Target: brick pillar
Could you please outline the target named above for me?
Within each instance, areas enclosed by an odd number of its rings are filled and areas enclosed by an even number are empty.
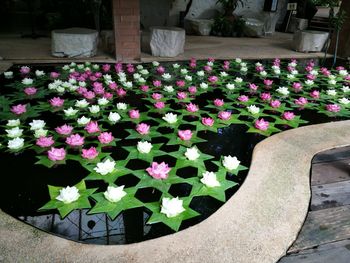
[[[112,0],[113,6],[114,35],[115,37],[115,55],[117,61],[121,61],[140,60],[140,7],[139,0]]]

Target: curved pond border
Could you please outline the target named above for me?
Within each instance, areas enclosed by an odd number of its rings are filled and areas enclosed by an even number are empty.
[[[144,242],[126,245],[113,245],[107,246],[82,244],[71,241],[43,232],[23,223],[0,211],[0,261],[9,262],[117,262],[183,262],[243,262],[252,263],[275,262],[286,253],[288,248],[296,238],[307,214],[310,197],[309,173],[313,156],[317,153],[331,148],[345,146],[350,144],[350,121],[342,121],[304,127],[283,132],[266,139],[257,145],[253,153],[253,159],[248,177],[237,193],[215,213],[206,220],[181,232]]]

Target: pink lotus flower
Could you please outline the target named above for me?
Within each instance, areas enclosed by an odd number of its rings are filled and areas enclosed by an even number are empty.
[[[165,103],[161,101],[156,101],[158,102],[154,103],[154,107],[157,109],[163,109],[165,107]]]
[[[88,91],[84,93],[83,94],[84,98],[89,99],[87,100],[91,100],[94,99],[96,95],[95,94],[93,91]]]
[[[170,173],[171,168],[164,162],[160,163],[160,164],[156,162],[153,162],[151,166],[152,167],[147,168],[146,170],[150,176],[151,176],[155,179],[166,179],[168,176],[169,171]]]
[[[163,95],[159,93],[153,93],[152,96],[153,99],[155,100],[159,100],[164,97],[163,96]]]
[[[330,112],[339,112],[341,108],[339,105],[335,104],[330,104],[326,105],[326,110]]]
[[[249,89],[253,91],[255,91],[259,88],[258,87],[256,84],[252,83],[249,84]]]
[[[320,95],[320,92],[318,90],[314,90],[310,92],[310,96],[315,99],[318,99]]]
[[[87,92],[87,88],[83,87],[80,87],[76,90],[78,94],[82,95]]]
[[[225,64],[221,67],[226,71],[229,70],[230,67],[229,64]]]
[[[271,94],[268,92],[263,92],[265,93],[261,93],[260,98],[264,101],[269,101],[271,98]]]
[[[66,143],[71,146],[75,147],[76,146],[80,146],[84,144],[84,137],[79,135],[80,134],[74,134],[70,135],[70,136],[66,138]]]
[[[91,121],[85,126],[84,130],[85,129],[89,134],[96,133],[100,132],[100,129],[98,125],[97,121]]]
[[[339,70],[344,70],[346,69],[342,66],[338,66],[337,65],[336,70],[341,71]]]
[[[147,85],[141,85],[140,87],[141,91],[146,92],[148,92],[149,88],[149,86]]]
[[[269,127],[269,122],[264,120],[263,118],[261,119],[259,119],[255,121],[254,127],[257,129],[264,131],[268,129]]]
[[[28,87],[24,89],[24,93],[29,96],[34,95],[37,93],[37,89],[34,87]]]
[[[148,125],[144,123],[141,123],[136,126],[136,130],[139,134],[144,135],[148,134],[150,129],[150,125]]]
[[[140,115],[139,110],[130,110],[129,113],[129,117],[132,119],[136,119],[140,118]]]
[[[212,67],[208,65],[206,65],[202,68],[207,72],[211,72],[212,71]]]
[[[23,74],[29,74],[30,72],[30,68],[27,66],[22,66],[20,69],[20,73]]]
[[[99,94],[97,95],[102,95],[105,91],[105,90],[102,83],[98,82],[94,82],[93,85],[93,89],[94,93]]]
[[[262,66],[257,66],[256,69],[257,72],[261,72],[264,71],[264,67]]]
[[[214,83],[218,81],[218,77],[216,76],[209,76],[208,79],[209,82]]]
[[[295,114],[293,112],[289,112],[287,111],[282,114],[282,118],[286,120],[293,120],[295,118]]]
[[[276,66],[280,66],[280,59],[276,58],[275,58],[273,62],[273,65]]]
[[[49,101],[52,107],[62,107],[64,103],[64,100],[58,97],[55,97],[53,98]]]
[[[264,81],[264,85],[269,86],[271,86],[273,84],[273,80],[265,79]]]
[[[163,66],[159,66],[156,68],[156,72],[161,75],[165,72],[165,68]]]
[[[160,80],[154,80],[153,82],[153,86],[158,87],[160,87],[162,84]]]
[[[104,75],[100,72],[95,72],[94,76],[97,78],[100,78]]]
[[[294,102],[296,105],[303,106],[307,104],[308,102],[308,100],[306,98],[302,97],[299,98],[294,100]]]
[[[247,102],[249,99],[249,97],[245,95],[242,95],[237,98],[240,102]]]
[[[188,89],[188,90],[191,94],[195,94],[197,92],[197,88],[194,86],[190,86]]]
[[[281,104],[282,103],[278,100],[273,100],[270,102],[270,106],[274,108],[279,108]]]
[[[177,98],[180,100],[186,99],[187,97],[187,93],[185,92],[178,92],[177,94]]]
[[[309,72],[313,70],[313,67],[311,66],[306,66],[305,69],[305,71]]]
[[[201,121],[203,125],[212,127],[214,123],[214,119],[209,117],[203,117]]]
[[[51,78],[55,79],[59,77],[61,75],[57,72],[51,72],[50,75]]]
[[[184,87],[186,83],[185,82],[184,80],[177,80],[176,82],[176,86],[179,87]]]
[[[222,107],[224,104],[224,103],[223,99],[215,99],[214,101],[214,105],[218,107]]]
[[[303,87],[302,88],[302,84],[298,82],[294,82],[292,86],[295,92],[297,92],[301,91]]]
[[[208,60],[208,62],[214,62],[215,60],[215,58],[211,57],[209,57]]]
[[[179,130],[178,133],[179,138],[182,140],[186,140],[186,141],[191,139],[193,135],[194,134],[190,131],[192,130]]]
[[[123,69],[122,63],[116,63],[114,67],[116,72],[118,73],[124,70]]]
[[[109,92],[105,92],[103,95],[103,98],[105,98],[109,100],[113,98],[113,94]]]
[[[118,88],[117,84],[114,82],[110,82],[108,85],[110,89],[115,90]]]
[[[52,136],[48,137],[40,136],[42,137],[39,137],[36,141],[36,145],[38,145],[40,147],[44,148],[52,146],[54,143],[53,137]]]
[[[111,132],[103,132],[98,136],[98,141],[99,139],[100,143],[104,144],[108,144],[114,140],[114,138]]]
[[[193,104],[194,103],[190,103],[186,105],[186,108],[188,112],[197,112],[199,110],[197,105]]]
[[[118,88],[116,91],[118,96],[120,97],[124,97],[126,95],[126,91],[122,88]]]
[[[127,67],[127,72],[130,73],[130,74],[135,72],[135,69],[133,65],[132,64],[128,64]]]
[[[197,66],[196,62],[190,62],[189,64],[190,68],[195,68]]]
[[[111,66],[108,64],[104,64],[103,66],[102,64],[102,69],[104,72],[108,72],[110,70]]]
[[[82,153],[81,155],[84,159],[88,159],[90,160],[94,159],[98,156],[99,152],[97,151],[95,147],[91,147],[88,149],[82,149]]]
[[[64,148],[57,148],[51,147],[51,149],[47,152],[48,154],[48,158],[52,161],[60,161],[64,160],[66,156],[66,152]]]
[[[315,75],[311,74],[307,74],[306,78],[309,80],[314,80],[318,77]]]
[[[69,125],[65,124],[59,127],[56,127],[55,130],[58,134],[63,135],[67,135],[71,134],[71,133],[73,129],[73,127]]]
[[[218,117],[223,120],[229,120],[231,117],[231,112],[225,111],[221,111],[218,113]]]
[[[20,115],[26,112],[26,105],[19,104],[11,107],[11,112],[12,112],[17,115]]]

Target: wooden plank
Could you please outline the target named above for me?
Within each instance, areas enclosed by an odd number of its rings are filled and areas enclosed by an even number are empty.
[[[350,263],[350,240],[345,240],[332,243],[319,246],[313,249],[304,250],[296,254],[290,254],[282,258],[278,263],[327,263],[331,262],[336,263]]]
[[[293,253],[298,251],[308,249],[320,245],[333,242],[350,238],[350,205],[314,211],[309,212],[305,222],[297,239],[287,253]]]
[[[348,180],[350,180],[350,159],[344,159],[336,161],[332,162],[322,163],[313,164],[311,170],[311,185],[319,185]]]
[[[345,181],[328,184],[320,185],[316,186],[312,186],[312,196],[310,210],[314,211],[322,209],[336,207],[350,204],[350,180]]]
[[[350,157],[350,146],[346,146],[346,147],[335,148],[325,151],[322,152],[315,155],[312,161],[312,163],[316,163],[333,161],[345,159],[349,159]]]

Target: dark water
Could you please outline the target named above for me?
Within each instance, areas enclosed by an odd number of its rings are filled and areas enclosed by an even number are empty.
[[[137,242],[162,236],[174,232],[164,224],[145,225],[151,212],[144,208],[133,209],[122,213],[113,221],[104,214],[87,215],[87,210],[75,210],[63,219],[56,212],[37,212],[38,209],[50,199],[47,189],[47,185],[72,185],[77,183],[87,176],[88,172],[78,162],[68,161],[66,165],[61,165],[50,169],[50,175],[48,176],[46,167],[33,164],[37,161],[35,152],[28,150],[16,156],[5,153],[0,153],[0,173],[1,179],[0,206],[2,210],[16,218],[45,231],[73,240],[86,243],[103,244],[121,244]],[[209,141],[197,145],[201,151],[214,156],[228,155],[237,156],[243,165],[249,167],[253,150],[256,144],[265,138],[259,134],[247,133],[247,126],[234,124],[226,128],[221,129],[217,134],[210,132],[201,132],[198,136]],[[202,215],[183,222],[180,229],[184,229],[202,221],[216,211],[223,203],[209,197],[195,197],[190,206]],[[341,120],[317,114],[313,111],[303,110],[301,114],[302,119],[309,121],[309,124],[313,124]],[[161,195],[159,191],[147,188],[138,190],[136,197],[142,201],[147,202],[158,201]],[[189,195],[191,188],[186,184],[171,186],[170,193],[174,196],[184,196]],[[229,189],[226,193],[227,198],[233,195],[243,183],[248,172],[244,171],[234,178],[228,178],[237,182],[239,186]],[[125,176],[118,179],[117,183],[125,184],[126,187],[136,185],[139,179],[132,176]],[[86,181],[87,188],[98,187],[103,191],[108,185],[100,181]],[[196,101],[199,105],[206,103],[206,100],[216,98],[218,94],[209,94],[202,97],[200,101]],[[146,168],[150,165],[143,161],[136,161],[128,165],[139,168]],[[42,119],[49,120],[49,126],[54,127],[57,119],[49,114]],[[124,159],[127,152],[119,151],[111,155],[115,159]],[[123,127],[115,126],[121,138],[125,136],[122,129],[129,128],[124,125]],[[141,108],[142,102],[133,97],[132,104]],[[191,171],[178,169],[179,175],[184,177]],[[206,170],[212,170],[211,165],[208,161]],[[170,156],[167,162],[171,165],[173,161]],[[5,87],[1,93],[3,94],[9,92]],[[168,148],[179,146],[164,146],[165,152]],[[6,84],[5,79],[0,79],[0,83]],[[121,141],[122,146],[130,143]],[[284,130],[288,127],[276,127]],[[167,133],[166,127],[161,133]],[[45,68],[46,72],[51,68]]]

